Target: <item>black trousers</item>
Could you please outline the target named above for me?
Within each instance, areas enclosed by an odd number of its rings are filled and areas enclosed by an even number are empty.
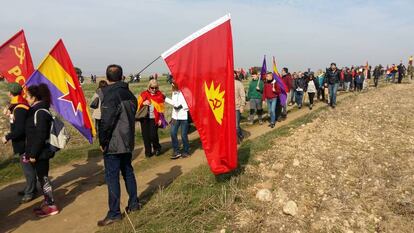
[[[315,93],[308,93],[309,99],[310,106],[311,105],[313,105],[314,101]]]
[[[281,102],[279,97],[277,97],[277,99],[275,109],[275,120],[278,121],[278,120],[281,116],[282,111],[282,107]]]
[[[404,74],[402,73],[398,73],[398,83],[401,83],[404,76]]]
[[[375,78],[374,76],[374,86],[377,87],[378,85],[378,79],[380,78]]]
[[[324,87],[319,87],[321,88],[318,88],[317,92],[317,96],[318,100],[326,101],[325,100],[325,91]]]
[[[145,118],[145,119],[140,120],[141,130],[144,143],[145,150],[145,154],[147,157],[153,155],[153,150],[154,152],[161,149],[161,146],[159,142],[158,130],[158,126],[156,124],[154,119]]]
[[[34,165],[37,175],[39,181],[43,192],[44,198],[45,203],[48,205],[54,205],[54,201],[52,185],[50,180],[48,176],[49,168],[49,159],[44,159],[46,160],[37,160],[34,164]]]

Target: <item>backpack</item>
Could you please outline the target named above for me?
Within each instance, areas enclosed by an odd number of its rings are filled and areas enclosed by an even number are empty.
[[[43,111],[48,113],[52,118],[52,120],[50,132],[50,136],[48,142],[50,146],[50,150],[53,152],[57,152],[61,149],[65,148],[67,144],[70,139],[70,136],[68,131],[65,127],[64,123],[58,118],[57,117],[52,115],[47,109],[39,109],[35,112],[34,117],[34,121],[35,127],[37,122],[37,118],[36,116],[38,111]]]

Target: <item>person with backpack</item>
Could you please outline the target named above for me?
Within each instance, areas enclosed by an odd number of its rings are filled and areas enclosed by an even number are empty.
[[[250,106],[249,119],[250,124],[253,125],[254,123],[254,116],[255,112],[257,113],[259,124],[262,125],[263,123],[262,117],[263,113],[262,100],[263,90],[264,84],[262,80],[261,81],[256,70],[253,70],[252,75],[252,80],[250,81],[247,96],[248,101]]]
[[[105,171],[105,179],[108,189],[108,198],[109,210],[103,220],[98,221],[97,226],[105,226],[120,221],[122,217],[120,206],[121,193],[119,179],[119,172],[122,174],[129,197],[128,204],[125,210],[127,214],[140,209],[140,205],[137,193],[137,185],[132,162],[132,154],[135,144],[135,116],[138,104],[135,96],[129,89],[128,84],[122,81],[123,74],[122,67],[118,65],[112,64],[107,67],[106,71],[106,75],[108,82],[108,86],[102,88],[101,120],[99,128],[99,141],[103,156]]]
[[[336,99],[340,78],[341,70],[338,69],[336,65],[336,63],[331,63],[331,67],[326,70],[325,79],[325,85],[328,86],[329,98],[329,105],[333,108],[337,107],[336,106]]]
[[[166,97],[166,103],[173,105],[172,113],[172,117],[170,125],[171,127],[171,138],[173,150],[173,154],[170,159],[186,158],[190,156],[189,148],[188,131],[189,127],[188,114],[189,109],[184,97],[182,93],[179,89],[177,84],[171,79],[172,93],[171,99]],[[181,152],[179,148],[179,143],[177,135],[180,128],[181,128],[181,137],[183,146],[183,150]]]
[[[26,137],[25,132],[25,124],[29,109],[29,106],[25,100],[21,96],[23,90],[21,86],[16,82],[8,83],[9,96],[11,101],[9,106],[5,109],[4,113],[10,120],[10,130],[2,139],[2,141],[5,145],[8,141],[12,141],[13,153],[19,155],[20,163],[26,180],[26,184],[24,190],[18,192],[18,196],[22,196],[20,203],[25,203],[29,202],[35,198],[37,191],[36,185],[37,183],[36,172],[33,166],[31,165],[26,157],[25,152]]]
[[[34,213],[39,217],[43,217],[55,215],[59,213],[59,210],[55,203],[53,192],[52,184],[48,176],[50,159],[54,157],[54,153],[50,148],[49,140],[50,138],[50,133],[53,119],[49,111],[51,103],[51,94],[47,84],[41,84],[39,85],[34,85],[27,88],[26,99],[30,107],[26,120],[25,128],[26,140],[26,144],[25,153],[34,167],[43,192],[44,200],[40,207],[34,209]]]

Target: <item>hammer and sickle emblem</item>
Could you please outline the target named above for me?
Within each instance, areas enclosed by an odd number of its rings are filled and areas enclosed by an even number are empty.
[[[14,51],[15,55],[19,58],[19,62],[21,66],[23,63],[23,61],[25,57],[25,44],[23,43],[22,42],[21,47],[17,47],[13,45],[8,46],[13,49],[14,49]]]
[[[213,110],[217,110],[216,109],[221,107],[222,103],[222,101],[216,98],[213,100],[214,99],[209,99],[209,101],[211,101],[213,106]]]

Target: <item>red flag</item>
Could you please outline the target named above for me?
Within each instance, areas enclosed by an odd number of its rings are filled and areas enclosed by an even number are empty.
[[[23,86],[26,81],[30,75],[34,72],[33,64],[31,56],[27,42],[23,30],[22,30],[17,33],[11,38],[2,45],[0,47],[0,76],[4,76],[8,82],[16,82]]]
[[[217,175],[229,172],[237,167],[237,150],[236,131],[235,108],[235,92],[233,70],[234,72],[232,36],[230,20],[230,15],[226,15],[191,35],[168,50],[161,55],[167,64],[175,80],[183,94],[189,107],[189,111],[197,129],[209,164],[212,172]]]

